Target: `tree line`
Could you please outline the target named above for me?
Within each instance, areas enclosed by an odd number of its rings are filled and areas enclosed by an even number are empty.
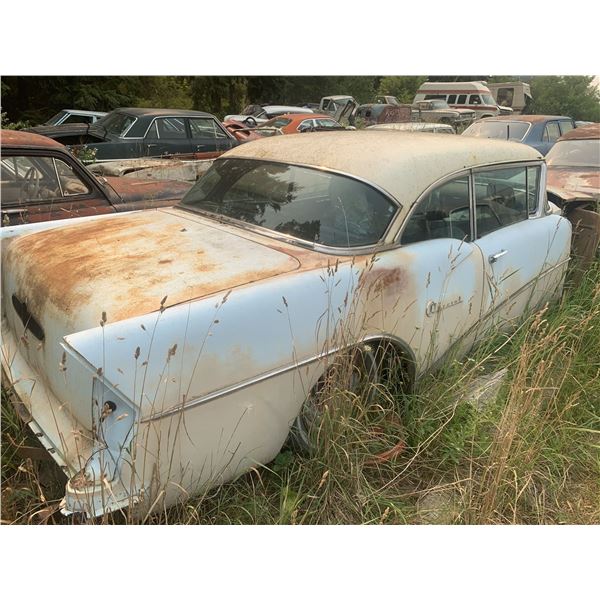
[[[319,101],[322,96],[337,94],[353,95],[360,103],[371,102],[377,94],[396,95],[401,102],[411,103],[417,89],[425,81],[486,80],[492,82],[523,80],[530,83],[534,100],[530,111],[540,114],[565,114],[579,120],[600,121],[600,96],[597,88],[592,85],[592,76],[534,76],[530,77],[473,75],[465,76],[357,76],[11,76],[2,78],[1,86],[3,119],[13,123],[20,122],[33,125],[41,123],[63,108],[109,111],[115,108],[129,106],[195,109],[212,113],[220,118],[229,113],[238,113],[248,103],[301,104]]]

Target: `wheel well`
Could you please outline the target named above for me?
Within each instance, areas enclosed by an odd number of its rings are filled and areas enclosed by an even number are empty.
[[[383,368],[384,376],[389,382],[399,385],[403,392],[410,392],[413,388],[416,377],[416,367],[413,355],[409,348],[398,340],[383,337],[381,338],[370,338],[364,342],[377,347],[377,356],[381,363]]]

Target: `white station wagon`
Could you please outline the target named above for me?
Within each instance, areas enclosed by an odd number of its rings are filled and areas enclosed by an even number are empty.
[[[303,405],[314,400],[314,392],[338,353],[351,348],[364,375],[375,376],[382,349],[400,359],[411,382],[457,348],[466,349],[492,326],[509,324],[560,293],[569,257],[571,226],[565,218],[551,213],[545,199],[546,168],[540,153],[523,144],[452,136],[372,130],[275,137],[243,145],[222,155],[176,207],[69,223],[8,239],[3,256],[2,367],[21,413],[68,477],[63,513],[82,512],[94,517],[121,508],[163,506],[273,460],[290,434],[302,443],[306,427]]]

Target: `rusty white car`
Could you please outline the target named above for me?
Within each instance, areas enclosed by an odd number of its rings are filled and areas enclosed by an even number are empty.
[[[289,436],[302,445],[315,412],[301,410],[312,402],[336,355],[350,349],[360,378],[378,378],[383,355],[398,358],[410,383],[454,351],[464,351],[491,327],[512,323],[560,292],[569,256],[571,223],[548,210],[545,200],[546,167],[540,154],[526,145],[453,136],[440,137],[390,131],[350,131],[274,137],[239,146],[219,158],[176,207],[102,218],[13,237],[3,253],[2,367],[18,408],[42,443],[69,476],[62,511],[96,515],[132,507],[144,511],[170,504],[273,460]]]

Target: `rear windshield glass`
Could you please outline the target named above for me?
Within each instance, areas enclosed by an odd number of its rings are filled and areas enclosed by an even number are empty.
[[[487,120],[478,122],[473,124],[463,132],[463,135],[478,137],[498,139],[521,141],[524,137],[528,130],[530,125],[526,122],[492,121]]]
[[[570,140],[560,141],[555,144],[548,153],[546,157],[546,162],[550,166],[596,167],[594,168],[600,168],[600,140],[596,139],[591,139],[587,140]]]
[[[97,121],[95,125],[103,127],[107,134],[115,135],[119,137],[123,136],[133,123],[135,122],[136,118],[122,113],[112,113]]]
[[[181,203],[183,207],[200,210],[219,216],[223,216],[298,238],[309,242],[335,247],[356,247],[376,244],[383,236],[398,207],[383,194],[366,184],[345,176],[300,166],[245,159],[219,159],[187,194]]]

